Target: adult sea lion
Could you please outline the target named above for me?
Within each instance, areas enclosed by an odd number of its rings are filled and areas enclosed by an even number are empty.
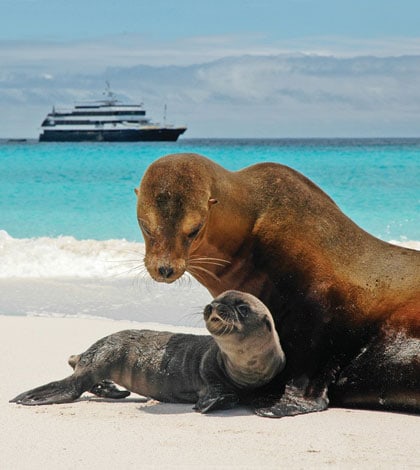
[[[152,278],[159,282],[172,283],[188,271],[215,296],[227,289],[236,289],[254,294],[268,306],[274,318],[287,359],[287,366],[270,391],[277,398],[262,400],[256,412],[262,416],[277,417],[323,410],[331,403],[339,406],[420,411],[420,252],[388,244],[368,234],[345,216],[331,198],[307,178],[290,168],[276,163],[261,163],[233,173],[203,156],[192,154],[174,154],[158,159],[146,171],[136,192],[138,197],[137,209],[138,219],[146,244],[145,265]]]
[[[205,324],[212,335],[179,334],[147,330],[127,330],[112,334],[98,341],[82,354],[69,357],[69,363],[74,369],[74,373],[63,380],[52,382],[20,394],[10,401],[25,405],[40,405],[75,401],[83,392],[88,391],[103,397],[120,398],[127,396],[130,392],[118,390],[113,381],[131,391],[162,401],[196,403],[194,408],[203,413],[216,409],[231,407],[247,397],[250,391],[266,384],[284,367],[285,359],[271,314],[263,303],[250,294],[233,291],[228,291],[218,297],[204,309]]]

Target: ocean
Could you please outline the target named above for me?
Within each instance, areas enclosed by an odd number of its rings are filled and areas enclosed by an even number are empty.
[[[259,162],[272,161],[290,166],[306,175],[331,196],[344,212],[365,230],[382,239],[420,249],[420,139],[210,139],[181,139],[174,143],[76,143],[0,142],[0,314],[103,316],[116,319],[128,319],[176,324],[196,324],[199,310],[210,298],[207,292],[193,280],[186,280],[171,286],[158,285],[149,280],[142,266],[143,241],[136,220],[134,190],[149,164],[163,155],[179,152],[195,152],[206,156],[233,171]]]

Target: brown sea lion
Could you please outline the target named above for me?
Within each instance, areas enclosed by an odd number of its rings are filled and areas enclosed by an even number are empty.
[[[330,404],[341,406],[420,411],[420,252],[388,244],[368,234],[345,216],[331,198],[306,177],[288,167],[273,163],[261,163],[233,173],[203,156],[192,154],[173,154],[155,161],[147,170],[136,192],[138,196],[137,215],[146,244],[145,265],[154,281],[171,283],[188,271],[215,296],[227,289],[236,289],[254,294],[268,306],[274,318],[287,359],[287,366],[270,392],[276,399],[263,401],[256,413],[265,416],[278,417],[322,410]]]
[[[114,382],[133,392],[167,402],[196,403],[194,408],[203,413],[216,409],[228,408],[246,400],[251,391],[268,383],[284,368],[285,359],[271,314],[264,304],[255,297],[247,293],[228,291],[218,297],[203,310],[206,325],[212,336],[204,335],[180,334],[147,330],[127,330],[112,334],[98,341],[82,354],[69,357],[69,363],[75,372],[65,379],[47,384],[20,394],[10,401],[25,405],[42,405],[75,401],[84,391],[90,391],[98,396],[110,398],[125,398],[130,392],[117,389]]]

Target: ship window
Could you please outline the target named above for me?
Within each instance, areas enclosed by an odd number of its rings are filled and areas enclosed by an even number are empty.
[[[131,116],[145,116],[146,112],[144,110],[136,111],[130,111],[124,110],[114,111],[110,110],[108,111],[102,110],[104,111],[89,111],[91,112],[83,111],[76,111],[73,113],[63,113],[59,114],[60,117],[77,116],[111,116],[109,115],[118,116],[124,115]]]

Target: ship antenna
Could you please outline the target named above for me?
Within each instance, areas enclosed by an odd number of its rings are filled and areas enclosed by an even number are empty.
[[[107,97],[107,101],[111,103],[112,103],[118,100],[116,100],[116,95],[111,91],[111,87],[109,82],[108,80],[104,83],[106,83],[106,87],[104,92],[102,93]]]
[[[165,104],[164,107],[164,113],[163,117],[164,125],[166,125],[166,121],[167,109],[167,104]]]

